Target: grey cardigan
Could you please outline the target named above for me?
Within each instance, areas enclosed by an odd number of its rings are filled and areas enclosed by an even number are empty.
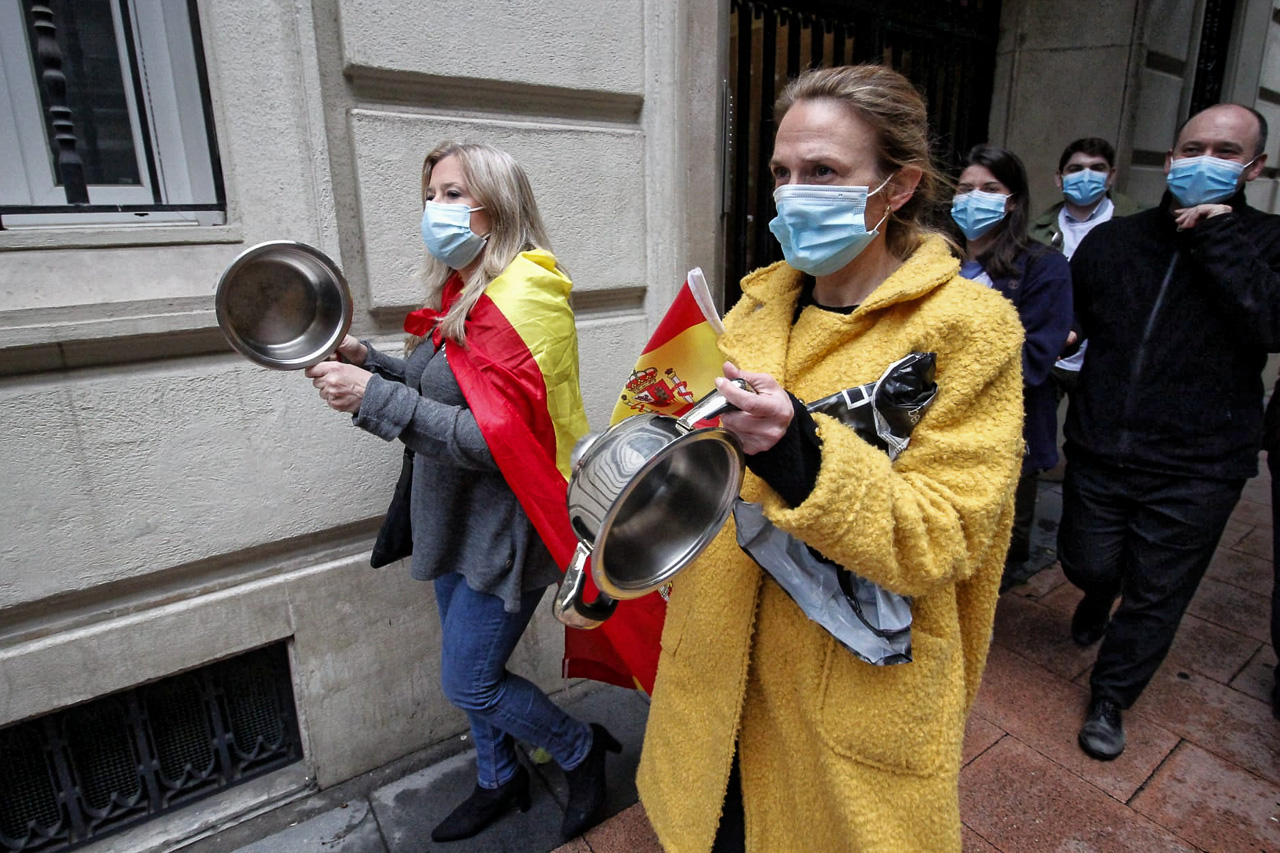
[[[413,540],[412,577],[429,581],[454,570],[461,573],[472,589],[499,597],[508,613],[519,611],[522,594],[555,583],[562,575],[498,468],[447,361],[448,342],[438,353],[428,338],[406,360],[382,354],[369,345],[365,367],[373,373],[354,421],[359,427],[388,441],[399,439],[415,453],[410,505]]]

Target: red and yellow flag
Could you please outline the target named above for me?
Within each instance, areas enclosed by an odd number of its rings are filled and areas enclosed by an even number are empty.
[[[714,389],[714,379],[722,374],[723,359],[717,345],[718,336],[723,330],[700,267],[690,271],[686,280],[638,359],[611,416],[611,426],[638,413],[658,413],[680,417],[700,398]]]
[[[498,466],[556,563],[564,570],[578,543],[567,516],[566,494],[573,445],[588,429],[579,386],[576,326],[568,298],[572,285],[548,251],[534,250],[521,253],[486,289],[466,319],[466,346],[449,346],[449,365]],[[645,599],[621,602],[613,616],[595,631],[566,629],[565,676],[590,678],[651,692],[656,671],[663,611]],[[432,334],[439,346],[440,333],[435,323],[461,293],[462,281],[456,274],[446,283],[440,312],[425,308],[406,317],[405,330],[411,334]],[[588,572],[588,601],[596,594]]]

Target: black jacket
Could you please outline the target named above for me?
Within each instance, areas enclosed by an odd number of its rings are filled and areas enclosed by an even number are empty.
[[[1193,230],[1177,232],[1167,194],[1160,207],[1099,225],[1083,240],[1071,262],[1076,320],[1090,344],[1077,390],[1072,394],[1065,429],[1068,459],[1081,452],[1112,464],[1157,472],[1226,479],[1254,476],[1261,435],[1263,389],[1260,374],[1269,352],[1280,350],[1280,217],[1253,210],[1240,192],[1230,200],[1233,212],[1201,221]]]

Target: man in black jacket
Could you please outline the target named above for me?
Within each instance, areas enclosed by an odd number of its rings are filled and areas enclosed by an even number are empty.
[[[1087,754],[1104,761],[1117,757],[1125,748],[1121,712],[1137,699],[1162,662],[1247,478],[1256,474],[1261,430],[1262,372],[1268,353],[1280,349],[1280,218],[1250,208],[1242,188],[1261,173],[1265,162],[1266,121],[1254,109],[1228,104],[1208,108],[1184,122],[1166,159],[1167,191],[1160,207],[1099,225],[1081,243],[1071,262],[1077,322],[1091,346],[1064,427],[1067,460],[1059,550],[1066,576],[1086,593],[1071,621],[1074,641],[1083,646],[1103,639],[1091,677],[1091,703],[1078,741]]]

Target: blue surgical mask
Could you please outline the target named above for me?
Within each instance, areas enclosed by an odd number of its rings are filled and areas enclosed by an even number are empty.
[[[1187,207],[1224,200],[1235,194],[1241,173],[1254,162],[1242,163],[1204,155],[1173,160],[1165,181],[1169,190],[1180,203]]]
[[[1067,199],[1076,205],[1085,206],[1091,205],[1100,200],[1106,191],[1107,173],[1090,169],[1083,170],[1063,175],[1062,180],[1062,192]]]
[[[452,269],[459,270],[471,263],[485,246],[488,237],[475,234],[470,227],[470,213],[483,207],[470,208],[464,204],[446,204],[428,201],[424,205],[421,227],[422,238],[429,253],[438,260]]]
[[[985,234],[1005,218],[1006,212],[1006,202],[1009,196],[1005,194],[984,192],[980,190],[974,190],[967,193],[959,194],[954,197],[950,213],[968,240],[974,240]]]
[[[867,200],[889,182],[888,178],[872,192],[868,186],[800,185],[782,185],[773,192],[778,215],[769,223],[769,228],[781,245],[786,261],[793,267],[814,276],[825,276],[837,272],[848,264],[874,240],[891,210],[887,207],[884,215],[873,229],[867,231],[864,218]]]

